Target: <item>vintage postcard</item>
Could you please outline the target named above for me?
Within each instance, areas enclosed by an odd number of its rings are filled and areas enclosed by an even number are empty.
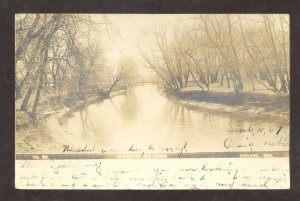
[[[15,159],[15,184],[18,189],[165,189],[290,189],[289,157],[290,137],[290,20],[288,14],[75,14],[24,13],[15,15]]]

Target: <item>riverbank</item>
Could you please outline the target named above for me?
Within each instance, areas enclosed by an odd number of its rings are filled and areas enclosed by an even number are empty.
[[[268,124],[268,122],[278,125],[289,125],[289,96],[278,97],[270,93],[252,92],[242,93],[239,100],[231,91],[211,91],[207,93],[202,92],[195,88],[188,87],[179,91],[165,92],[164,96],[168,96],[168,101],[173,102],[184,107],[195,111],[188,111],[199,117],[204,126],[214,124],[206,119],[201,119],[201,113],[212,114],[222,117],[227,117],[245,122],[257,123]],[[100,103],[107,98],[96,93],[88,96],[83,100],[75,100],[72,107],[68,107],[64,104],[60,104],[46,100],[47,104],[42,101],[39,109],[39,113],[45,116],[38,121],[38,126],[34,126],[32,121],[27,112],[16,111],[16,153],[57,153],[63,151],[63,144],[67,144],[71,146],[84,146],[87,142],[64,126],[67,120],[77,112],[83,110],[88,105],[96,103]],[[111,113],[107,118],[114,118],[119,115],[126,120],[129,118],[133,122],[142,124],[135,129],[124,127],[121,129],[129,129],[126,131],[134,136],[134,131],[145,128],[143,122],[147,121],[149,125],[154,125],[155,129],[155,133],[169,133],[163,130],[161,125],[168,126],[164,129],[173,128],[173,122],[152,122],[153,119],[163,119],[165,115],[172,116],[168,108],[165,103],[166,98],[160,94],[161,90],[141,87],[133,94],[129,94],[118,108],[118,110],[115,110],[116,105],[112,103],[104,106],[106,111]],[[100,116],[97,126],[101,123],[100,130],[92,131],[100,135],[104,130],[106,124],[105,117],[100,120],[104,116]],[[149,127],[148,129],[135,133],[140,137],[142,132],[147,138],[148,132],[154,128]],[[126,91],[119,91],[111,94],[111,97],[124,93]],[[81,129],[81,122],[73,123],[77,129]],[[223,131],[215,129],[221,136]],[[93,116],[98,122],[98,115]],[[124,125],[128,122],[121,122],[120,125]],[[181,136],[181,131],[178,131],[177,135]],[[109,105],[111,105],[110,109],[106,110]],[[167,104],[171,107],[175,104]],[[95,143],[92,139],[89,143]],[[155,107],[149,107],[150,104]],[[210,130],[203,129],[207,132]],[[194,130],[190,130],[189,134]],[[55,111],[52,107],[55,106]],[[137,113],[136,111],[143,111]],[[85,135],[90,137],[91,135]]]
[[[48,122],[52,122],[53,127],[59,127],[59,121],[63,120],[63,118],[85,106],[101,100],[121,94],[125,92],[125,90],[119,90],[111,93],[109,97],[102,95],[98,93],[93,93],[89,94],[84,98],[76,98],[72,100],[72,105],[70,106],[67,101],[62,102],[52,97],[46,98],[40,103],[39,108],[39,113],[38,120],[35,125],[32,118],[29,117],[29,112],[16,109],[15,114],[15,147],[16,153],[50,153],[54,152],[57,153],[57,151],[62,149],[63,141],[65,139],[64,136],[58,136],[62,133],[56,135],[51,132],[49,128]],[[19,108],[21,103],[17,100],[15,107]],[[30,108],[27,110],[30,111]]]
[[[210,113],[227,115],[238,118],[246,119],[250,121],[256,121],[268,119],[271,122],[276,122],[284,124],[289,124],[290,108],[290,97],[287,95],[279,96],[269,93],[251,92],[247,92],[241,93],[240,97],[236,97],[233,92],[225,91],[226,92],[218,91],[214,91],[204,92],[194,88],[195,87],[188,87],[184,89],[176,91],[165,91],[166,96],[176,102],[188,108],[203,111]]]

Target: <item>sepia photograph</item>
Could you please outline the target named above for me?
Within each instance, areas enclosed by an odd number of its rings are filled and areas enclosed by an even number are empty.
[[[289,135],[289,15],[146,15],[123,15],[119,14],[103,15],[67,14],[15,14],[16,85],[15,90],[16,114],[16,153],[51,153],[90,152],[108,152],[149,151],[161,153],[179,152],[182,147],[187,152],[262,151],[288,151]]]
[[[32,171],[43,176],[42,171],[47,169],[55,175],[59,175],[60,171],[70,172],[75,167],[77,176],[70,174],[70,180],[83,177],[84,169],[101,177],[106,170],[112,183],[100,184],[71,183],[63,185],[65,178],[59,177],[60,187],[78,189],[84,188],[159,189],[197,189],[206,188],[211,189],[260,188],[282,189],[289,188],[290,107],[290,19],[288,14],[93,14],[21,13],[15,15],[15,144],[17,184],[23,188],[59,188],[53,184],[45,185],[43,178],[36,181],[25,171]],[[167,169],[171,163],[180,169],[171,171]],[[143,169],[142,173],[135,173],[135,177],[123,175],[130,172],[138,172]],[[144,177],[147,173],[156,175],[154,180]],[[203,174],[195,174],[199,169],[193,167],[193,163],[198,165]],[[131,169],[134,162],[137,169]],[[212,181],[204,182],[210,176]],[[177,176],[183,172],[185,176]],[[182,183],[178,179],[187,181]],[[94,174],[89,180],[93,180]]]

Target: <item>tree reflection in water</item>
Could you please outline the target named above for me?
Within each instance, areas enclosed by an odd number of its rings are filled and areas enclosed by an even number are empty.
[[[244,137],[236,132],[231,132],[243,128],[245,128],[257,121],[249,121],[246,116],[242,118],[236,118],[231,113],[227,114],[220,114],[204,108],[204,110],[187,107],[175,100],[169,99],[160,94],[156,86],[138,86],[122,95],[115,96],[110,99],[106,99],[99,104],[92,104],[81,109],[73,113],[73,117],[69,116],[64,125],[65,129],[82,139],[83,141],[95,144],[99,146],[117,147],[121,147],[128,150],[128,146],[133,144],[147,147],[151,144],[169,146],[176,146],[184,142],[188,142],[189,151],[224,151],[223,143],[224,139],[235,136],[236,141],[243,141]],[[277,124],[271,125],[267,122],[257,122],[257,126],[263,127],[278,126]],[[261,138],[255,138],[256,143],[262,142]],[[289,127],[285,126],[284,131],[288,131]]]
[[[170,100],[168,100],[168,105],[167,103],[168,111],[168,112],[171,118],[171,120],[178,120],[178,119],[183,122],[185,121],[189,121],[191,120],[190,115],[190,109],[180,104],[177,104]]]

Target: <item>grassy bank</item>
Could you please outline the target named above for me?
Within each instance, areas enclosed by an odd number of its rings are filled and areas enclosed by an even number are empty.
[[[184,88],[186,89],[175,91],[166,91],[167,96],[177,102],[191,109],[195,109],[212,113],[229,115],[235,117],[253,121],[265,120],[267,119],[271,122],[289,123],[290,107],[290,97],[287,95],[281,96],[277,96],[273,94],[269,93],[259,92],[247,92],[241,93],[238,98],[233,92],[224,91],[224,92],[216,90],[214,91],[204,92],[194,88]]]
[[[30,117],[30,113],[26,111],[21,111],[18,109],[20,106],[20,102],[16,101],[15,126],[15,143],[16,153],[49,153],[56,152],[61,149],[62,145],[60,140],[58,140],[53,134],[52,136],[52,131],[48,128],[47,123],[50,119],[55,119],[56,124],[55,127],[59,126],[59,121],[63,121],[69,115],[79,110],[88,105],[108,98],[107,96],[101,95],[97,93],[89,93],[83,98],[73,98],[71,107],[66,101],[59,101],[58,98],[48,97],[44,97],[42,101],[39,106],[39,110],[38,117],[36,122]],[[123,93],[124,93],[124,90],[120,90],[112,93],[110,97]],[[30,108],[27,109],[30,111]]]

